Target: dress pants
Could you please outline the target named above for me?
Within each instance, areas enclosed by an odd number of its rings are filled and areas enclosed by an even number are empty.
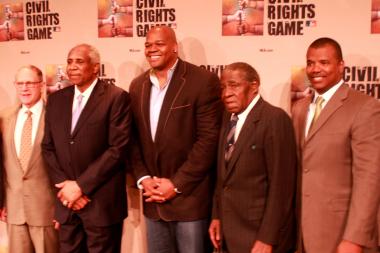
[[[53,226],[32,226],[25,224],[20,225],[8,224],[7,226],[9,241],[9,252],[14,253],[58,253],[58,236],[56,231]]]

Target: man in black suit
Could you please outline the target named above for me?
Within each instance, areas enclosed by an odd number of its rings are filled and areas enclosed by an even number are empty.
[[[46,111],[45,135],[42,143],[43,153],[49,168],[50,177],[58,190],[55,217],[60,226],[59,230],[60,242],[60,252],[119,252],[120,248],[123,220],[127,215],[124,163],[125,152],[130,136],[130,114],[129,109],[130,101],[128,93],[115,86],[106,84],[97,78],[99,70],[100,59],[98,51],[92,46],[85,44],[80,44],[69,51],[67,62],[67,73],[70,80],[74,85],[56,92],[49,96]]]
[[[146,218],[149,253],[164,252],[183,252],[200,253],[205,252],[205,244],[208,240],[207,235],[208,219],[210,214],[212,194],[211,176],[216,154],[217,143],[222,105],[219,98],[220,94],[219,80],[217,76],[199,67],[184,61],[178,58],[178,47],[175,34],[171,28],[164,26],[158,26],[153,28],[148,32],[145,44],[145,55],[152,69],[147,71],[132,81],[130,90],[134,120],[136,126],[138,142],[143,155],[133,155],[133,165],[138,184],[144,191],[146,198],[144,202],[144,214]]]
[[[219,249],[225,247],[229,253],[249,252],[254,253],[286,253],[292,249],[295,240],[293,202],[296,180],[296,148],[292,123],[288,115],[281,109],[273,106],[263,100],[259,94],[260,79],[256,70],[246,63],[239,62],[228,65],[224,70],[221,77],[222,97],[226,110],[223,120],[218,149],[218,165],[217,186],[215,192],[213,208],[213,218],[209,230],[210,237],[215,247]]]

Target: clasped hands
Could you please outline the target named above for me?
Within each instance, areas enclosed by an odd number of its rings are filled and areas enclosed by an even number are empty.
[[[54,185],[58,188],[60,189],[57,195],[58,199],[62,202],[62,204],[68,208],[73,210],[76,211],[80,210],[86,206],[91,200],[85,195],[83,193],[76,181],[71,180],[67,180],[65,181]]]
[[[147,178],[143,180],[142,180],[141,184],[143,187],[144,193],[142,195],[146,197],[145,201],[148,202],[153,202],[162,203],[172,198],[177,195],[174,185],[169,178],[162,178],[154,177],[152,178]]]

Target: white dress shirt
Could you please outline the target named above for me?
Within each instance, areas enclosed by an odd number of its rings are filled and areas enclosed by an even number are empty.
[[[17,155],[18,157],[20,153],[21,139],[23,127],[27,118],[27,112],[28,110],[32,112],[32,146],[34,143],[35,139],[39,125],[39,122],[41,115],[43,107],[43,102],[41,98],[37,103],[30,108],[28,108],[24,105],[22,105],[22,106],[18,112],[17,117],[15,128],[14,137],[15,147]]]
[[[305,137],[308,135],[309,129],[314,116],[316,105],[316,101],[317,97],[321,96],[324,100],[322,104],[322,111],[323,109],[331,98],[342,84],[343,84],[343,80],[340,80],[340,81],[323,94],[319,94],[316,90],[315,92],[312,103],[310,103],[308,111],[307,118],[305,133]]]
[[[98,80],[97,77],[92,83],[82,94],[75,84],[74,87],[75,85],[74,93],[74,97],[72,107],[72,114],[74,113],[78,105],[78,96],[81,95],[83,96],[81,103],[82,109],[82,111],[88,101],[89,98]]]
[[[248,115],[252,109],[256,104],[258,101],[260,97],[260,96],[258,93],[252,100],[245,110],[239,114],[236,116],[238,116],[238,120],[236,126],[236,128],[234,136],[235,142],[236,142],[238,138],[245,121]],[[231,116],[232,118],[232,115]]]

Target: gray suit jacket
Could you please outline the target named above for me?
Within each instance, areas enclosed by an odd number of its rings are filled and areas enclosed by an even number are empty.
[[[301,207],[300,218],[302,226],[303,243],[307,253],[334,253],[340,241],[344,239],[375,250],[377,242],[377,229],[376,222],[380,196],[379,192],[380,186],[380,103],[374,99],[350,88],[345,83],[337,91],[322,111],[318,119],[310,130],[306,139],[305,136],[305,125],[308,108],[312,99],[306,98],[299,101],[293,106],[293,119],[296,133],[300,163],[299,175],[301,179],[299,197]]]
[[[24,172],[17,157],[14,140],[14,133],[17,115],[21,105],[19,104],[5,110],[1,114],[1,131],[3,139],[4,170],[5,174],[3,181],[0,182],[5,188],[5,205],[7,209],[8,215],[7,219],[8,223],[17,225],[26,223],[33,226],[48,226],[52,225],[54,210],[54,195],[52,190],[52,186],[47,173],[47,167],[42,157],[40,145],[43,137],[44,121],[44,117],[45,113],[44,108],[41,115],[39,125],[33,146],[33,149],[27,170]]]

